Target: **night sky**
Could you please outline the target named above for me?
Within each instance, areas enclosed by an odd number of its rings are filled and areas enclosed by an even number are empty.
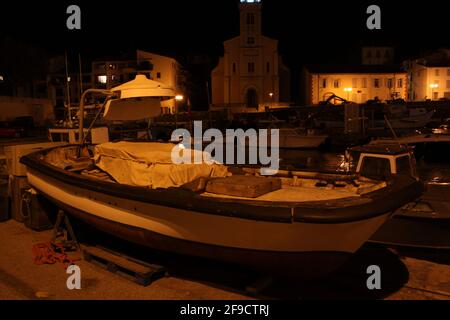
[[[211,57],[213,66],[224,49],[221,42],[239,34],[238,0],[146,1],[139,0],[111,1],[47,1],[11,1],[6,5],[2,0],[0,15],[0,39],[5,37],[43,48],[50,54],[68,52],[75,55],[81,53],[83,57],[92,58],[104,56],[117,56],[122,52],[132,52],[137,48],[176,57],[182,62],[188,54],[205,54]],[[423,1],[418,5],[416,1],[345,1],[314,0],[310,2],[286,0],[263,0],[263,34],[279,40],[279,50],[294,77],[304,64],[349,63],[359,63],[359,45],[393,45],[396,49],[397,62],[408,56],[420,54],[428,50],[450,45],[448,10],[444,1]],[[82,12],[82,29],[69,31],[66,27],[66,7],[71,4],[79,4]],[[367,30],[366,25],[366,7],[371,4],[380,5],[382,12],[382,30]]]
[[[95,54],[113,54],[119,50],[132,50],[137,47],[178,56],[191,52],[207,53],[213,55],[221,54],[222,41],[238,34],[238,8],[236,0],[148,1],[137,0],[117,1],[81,1],[77,0],[65,1],[40,1],[11,1],[6,5],[2,0],[0,15],[0,34],[29,42],[37,46],[44,47],[59,53],[67,48]],[[448,12],[443,1],[424,1],[418,6],[415,1],[332,1],[317,0],[307,4],[303,1],[281,0],[263,0],[263,30],[266,35],[280,40],[280,51],[291,58],[317,63],[333,60],[333,56],[340,58],[351,52],[348,48],[354,45],[377,43],[396,44],[401,55],[436,47],[450,45]],[[364,12],[369,4],[378,4],[382,10],[382,31],[368,31],[364,25],[368,15]],[[67,31],[65,24],[67,16],[65,10],[69,4],[79,4],[82,11],[82,31]]]

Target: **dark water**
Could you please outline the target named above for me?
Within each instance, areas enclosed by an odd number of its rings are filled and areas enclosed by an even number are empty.
[[[280,149],[280,167],[283,168],[284,166],[291,167],[298,169],[304,169],[322,171],[338,171],[338,172],[343,170],[342,165],[344,161],[344,152],[328,152],[316,150],[300,150]]]

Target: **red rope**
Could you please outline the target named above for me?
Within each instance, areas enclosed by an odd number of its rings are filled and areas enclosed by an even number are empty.
[[[58,262],[65,264],[65,268],[77,261],[82,259],[72,259],[68,257],[62,244],[55,243],[53,240],[49,242],[39,243],[33,246],[32,251],[34,263],[37,265],[50,264],[54,264]]]

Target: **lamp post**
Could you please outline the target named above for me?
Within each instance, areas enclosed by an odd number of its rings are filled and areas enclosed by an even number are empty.
[[[440,86],[436,83],[432,83],[431,85],[430,83],[431,93],[431,100],[433,100],[434,90],[435,89],[436,89]]]
[[[177,129],[177,125],[178,109],[178,103],[182,101],[183,101],[184,98],[183,95],[176,95],[175,98],[175,125]]]
[[[270,105],[269,105],[271,109],[273,106],[273,94],[274,96],[273,92],[271,92],[269,93],[270,101]]]
[[[350,87],[348,87],[343,89],[345,90],[343,91],[347,92],[347,101],[349,101],[349,96],[351,91],[352,93],[352,88]]]

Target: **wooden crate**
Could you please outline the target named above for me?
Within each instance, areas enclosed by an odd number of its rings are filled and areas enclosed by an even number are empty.
[[[267,193],[277,190],[281,188],[281,180],[276,178],[271,178],[251,176],[237,175],[224,178],[213,179],[209,181],[206,187],[206,191],[211,193],[250,198],[255,198]]]

